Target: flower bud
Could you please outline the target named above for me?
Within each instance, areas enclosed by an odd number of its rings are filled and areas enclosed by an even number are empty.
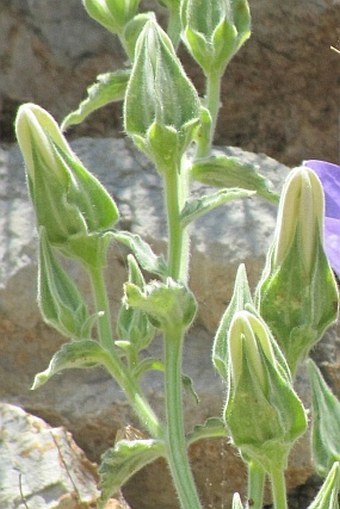
[[[210,2],[206,2],[201,0],[182,0],[181,5],[181,17],[183,28],[183,39],[189,51],[205,73],[207,75],[214,73],[222,76],[227,65],[232,57],[250,36],[250,13],[247,0],[215,0]]]
[[[336,283],[323,248],[324,197],[321,184],[314,171],[301,167],[293,170],[288,177],[282,192],[273,244],[268,254],[265,269],[257,290],[257,301],[260,313],[272,331],[285,355],[291,369],[294,374],[299,362],[307,355],[310,349],[322,336],[325,330],[337,319],[338,292]]]
[[[177,164],[181,156],[191,140],[194,127],[199,123],[199,99],[195,89],[187,77],[168,37],[152,18],[145,25],[137,41],[135,52],[135,58],[125,98],[124,110],[125,130],[132,137],[137,146],[153,159],[161,172]]]
[[[227,399],[224,414],[225,421],[233,442],[246,460],[253,460],[269,473],[274,468],[284,468],[288,453],[295,440],[306,430],[307,424],[305,411],[301,402],[293,389],[290,373],[285,359],[268,328],[261,318],[253,310],[237,312],[232,320],[228,336],[229,354],[229,383]]]
[[[43,109],[33,104],[25,104],[19,108],[16,120],[16,135],[25,161],[28,185],[36,216],[39,229],[44,227],[48,242],[59,248],[68,256],[80,259],[85,263],[91,265],[102,263],[103,253],[106,249],[107,239],[104,234],[118,219],[118,213],[115,203],[97,179],[86,170],[72,151],[54,119]]]
[[[147,284],[142,291],[137,285],[130,283],[124,284],[124,298],[123,302],[127,305],[146,313],[149,317],[151,322],[154,326],[163,330],[171,330],[178,327],[184,327],[186,328],[190,326],[195,316],[197,308],[197,303],[191,291],[182,284],[176,282],[168,277],[166,283],[155,281]]]
[[[133,17],[136,13],[140,0],[83,0],[84,6],[90,17],[91,17],[111,32],[121,34],[125,26]]]

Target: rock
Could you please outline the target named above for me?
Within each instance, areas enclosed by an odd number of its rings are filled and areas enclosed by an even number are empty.
[[[0,469],[1,473],[0,490],[0,509],[7,509],[14,508],[21,509],[28,508],[41,509],[78,509],[82,507],[93,507],[99,495],[97,487],[97,478],[95,466],[87,460],[84,454],[75,443],[69,433],[63,428],[52,428],[38,418],[29,414],[16,406],[0,403],[0,427],[1,431],[0,450]]]
[[[222,94],[223,102],[216,141],[220,144],[238,145],[252,151],[266,153],[287,164],[298,164],[304,158],[318,158],[337,161],[338,153],[338,86],[337,79],[340,63],[339,56],[329,48],[338,44],[338,21],[340,14],[339,0],[285,0],[252,0],[253,35],[232,62],[223,81]],[[13,140],[13,121],[18,104],[27,101],[37,102],[46,108],[60,120],[71,110],[76,108],[79,102],[85,95],[85,89],[94,81],[97,74],[122,67],[126,59],[117,40],[87,16],[80,0],[59,0],[56,9],[53,2],[12,0],[0,6],[0,138]],[[121,105],[116,105],[94,115],[83,127],[75,129],[76,133],[103,135],[121,131]],[[203,94],[204,87],[201,73],[182,48],[181,53],[187,70]],[[156,2],[142,2],[143,9],[154,9]],[[158,6],[156,11],[164,22],[164,11]]]
[[[29,389],[36,373],[46,368],[51,357],[65,340],[43,323],[36,305],[37,247],[33,213],[27,195],[21,156],[16,146],[0,149],[0,320],[1,342],[0,371],[0,399],[22,406],[32,413],[43,418],[52,425],[65,426],[92,460],[98,460],[101,453],[113,444],[116,431],[128,424],[139,426],[121,391],[103,370],[69,370],[55,377],[42,388],[32,393]],[[190,284],[200,302],[200,312],[186,343],[184,369],[193,379],[201,402],[197,406],[189,394],[184,395],[187,429],[213,415],[220,415],[223,403],[224,389],[211,365],[211,340],[221,315],[230,297],[236,270],[240,261],[246,264],[251,286],[255,286],[263,267],[265,254],[273,233],[276,211],[274,206],[256,198],[233,202],[211,213],[198,221],[192,231],[191,255],[192,267]],[[72,146],[86,166],[95,173],[116,199],[121,212],[121,227],[142,235],[157,252],[164,250],[166,229],[159,177],[147,161],[127,140],[82,138],[74,142]],[[219,441],[201,441],[191,448],[192,460],[205,506],[220,507],[230,499],[232,491],[244,485],[244,470],[236,454]],[[171,487],[164,464],[158,462],[139,473],[124,491],[133,509],[174,509],[176,498],[171,496]],[[117,311],[122,295],[121,287],[125,279],[125,250],[120,246],[113,246],[110,255],[107,277],[113,311]],[[291,488],[305,482],[312,471],[307,435],[298,444],[292,456],[287,476]],[[234,148],[226,148],[227,153],[239,156],[243,161],[256,162],[278,190],[289,169],[264,155],[257,155]],[[145,391],[158,414],[163,414],[163,392],[161,376],[150,376],[145,379]],[[330,366],[329,374],[335,362],[336,331],[322,350],[319,358]],[[79,269],[71,263],[69,269],[86,294],[90,295],[90,286]],[[296,386],[307,405],[309,396],[305,372],[300,371]],[[218,469],[213,468],[220,457],[227,458],[225,466]],[[155,354],[162,352],[160,343],[156,341],[152,348]]]

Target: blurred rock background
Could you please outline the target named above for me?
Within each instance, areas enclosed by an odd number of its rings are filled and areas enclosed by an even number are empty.
[[[232,62],[223,81],[223,105],[220,116],[216,140],[218,144],[236,145],[248,150],[265,153],[286,164],[295,165],[305,158],[318,158],[335,161],[339,158],[340,56],[330,49],[331,45],[340,47],[340,1],[334,0],[249,0],[253,21],[253,35]],[[91,84],[99,73],[120,68],[124,65],[125,57],[117,40],[88,17],[80,0],[0,0],[0,140],[13,141],[13,121],[18,105],[25,101],[38,102],[60,120],[71,110],[75,108],[84,96],[86,87]],[[94,115],[82,127],[70,131],[71,135],[121,135],[121,105],[117,104]],[[202,93],[203,81],[201,73],[183,48],[180,52],[188,72]],[[154,0],[144,1],[140,3],[143,10],[157,9],[160,20],[164,21],[166,11]]]
[[[27,196],[21,156],[14,142],[13,123],[18,105],[26,101],[38,102],[60,120],[78,104],[97,74],[123,67],[125,58],[116,39],[89,19],[80,0],[0,0],[0,143],[0,229],[0,400],[20,406],[54,426],[63,426],[70,431],[91,460],[98,461],[101,453],[113,443],[116,431],[129,423],[138,426],[120,391],[103,370],[70,371],[58,376],[37,392],[29,391],[34,374],[47,366],[51,356],[64,340],[43,323],[36,305],[37,247],[32,208]],[[287,166],[298,164],[305,158],[322,158],[337,161],[339,154],[340,57],[329,46],[340,46],[340,4],[338,0],[250,0],[253,17],[253,35],[231,64],[223,84],[223,102],[216,140],[218,144],[237,145],[256,154],[228,148],[230,153],[257,164],[278,190],[288,170]],[[276,208],[256,198],[224,207],[198,222],[193,236],[191,285],[201,305],[197,322],[188,339],[185,369],[194,379],[202,402],[198,407],[186,396],[188,426],[222,410],[224,391],[210,363],[211,338],[230,295],[238,263],[245,261],[252,286],[257,283],[275,224]],[[157,251],[164,248],[164,214],[159,179],[150,165],[128,140],[122,140],[121,107],[118,103],[94,114],[84,124],[69,131],[74,149],[88,168],[96,174],[117,200],[122,216],[122,227],[145,236]],[[205,507],[227,507],[233,489],[243,490],[245,474],[239,458],[221,440],[197,443],[190,452]],[[158,463],[142,470],[124,490],[132,509],[176,509],[166,466]],[[300,444],[292,457],[288,475],[289,488],[294,492],[290,507],[303,509],[301,493],[313,495],[314,480],[307,437]],[[328,381],[340,396],[339,364],[339,325],[314,353]],[[117,309],[125,276],[124,250],[116,247],[112,250],[108,275],[113,308]],[[147,391],[158,412],[162,412],[162,385],[160,377],[146,380]],[[203,80],[200,72],[182,47],[181,54],[188,72],[202,93]],[[297,380],[299,391],[308,405],[308,385],[303,370]],[[76,267],[70,268],[86,293],[89,285]],[[150,0],[142,3],[144,10],[158,5]],[[159,20],[164,21],[165,10],[158,7]],[[222,457],[222,468],[214,468]]]

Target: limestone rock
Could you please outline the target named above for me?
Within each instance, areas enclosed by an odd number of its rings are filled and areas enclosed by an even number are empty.
[[[101,453],[113,444],[116,431],[128,424],[139,426],[118,387],[103,370],[69,370],[53,379],[33,394],[29,389],[35,374],[46,368],[51,357],[64,341],[57,333],[42,323],[36,304],[37,247],[32,208],[27,196],[22,161],[17,146],[0,149],[0,321],[1,343],[0,370],[0,399],[20,405],[54,425],[65,425],[92,460],[98,460]],[[195,326],[190,332],[186,345],[184,371],[193,378],[201,402],[197,406],[189,395],[185,395],[187,429],[213,415],[220,415],[225,391],[211,365],[211,340],[221,315],[230,297],[238,264],[242,262],[246,264],[251,286],[255,285],[262,270],[265,254],[273,233],[276,212],[275,207],[256,197],[251,199],[233,202],[200,219],[192,230],[191,258],[192,266],[190,285],[198,297],[200,310]],[[72,146],[86,166],[96,174],[116,200],[121,212],[121,227],[142,235],[158,253],[165,248],[165,221],[159,177],[141,154],[137,152],[128,140],[83,138],[74,142]],[[190,451],[205,506],[219,507],[230,499],[232,491],[244,485],[244,473],[239,458],[221,443],[201,441]],[[144,470],[127,486],[126,493],[133,509],[174,509],[176,499],[167,494],[171,488],[166,469],[161,462]],[[125,250],[120,246],[112,246],[107,273],[112,308],[116,311],[120,304],[122,284],[125,280]],[[257,163],[262,173],[279,189],[289,169],[264,155],[257,155],[234,148],[226,148],[229,154],[237,155],[244,161]],[[304,483],[312,471],[307,435],[298,445],[292,457],[288,475],[290,488]],[[148,376],[145,381],[145,390],[158,414],[163,414],[163,390],[161,376]],[[320,355],[321,361],[334,368],[337,331]],[[70,270],[86,294],[90,294],[89,284],[76,266],[70,264]],[[303,400],[308,403],[308,385],[303,370],[296,381]],[[212,468],[222,455],[227,460],[225,470]],[[157,341],[153,346],[156,355],[162,348]],[[163,487],[160,500],[159,486]]]
[[[74,442],[70,434],[64,428],[52,428],[38,418],[28,414],[16,406],[0,403],[0,427],[1,431],[0,450],[0,509],[23,509],[27,507],[37,509],[78,509],[83,503],[82,507],[94,507],[95,502],[99,495],[97,488],[97,479],[95,466],[87,460],[84,454]]]
[[[340,7],[339,0],[251,0],[252,20],[252,37],[232,62],[223,81],[223,101],[216,142],[237,145],[256,152],[263,152],[289,164],[298,164],[303,159],[318,158],[335,161],[338,156],[338,120],[339,88],[337,80],[340,68],[340,58],[329,46],[338,46]],[[86,89],[95,79],[97,74],[122,67],[126,59],[117,40],[87,16],[80,0],[34,1],[11,0],[0,4],[0,138],[13,139],[12,125],[18,104],[25,101],[37,102],[46,108],[60,120],[71,110],[76,108]],[[97,114],[76,132],[105,135],[110,131],[121,131],[121,106],[117,105]],[[187,71],[204,94],[202,73],[182,48],[181,52]],[[164,22],[164,12],[155,1],[140,2],[143,9],[157,9],[160,20]]]

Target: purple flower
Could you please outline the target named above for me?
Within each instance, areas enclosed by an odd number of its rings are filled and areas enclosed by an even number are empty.
[[[303,165],[313,170],[317,174],[321,181],[325,192],[325,202],[326,206],[325,215],[325,250],[331,265],[339,278],[340,276],[340,166],[329,162],[318,160],[305,160]]]

